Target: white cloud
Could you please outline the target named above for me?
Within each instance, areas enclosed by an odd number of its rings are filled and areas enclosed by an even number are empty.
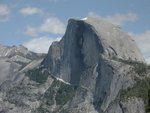
[[[133,22],[137,20],[138,18],[138,17],[135,13],[131,13],[131,12],[123,14],[117,13],[113,15],[109,16],[105,16],[105,17],[100,16],[93,12],[89,12],[89,14],[88,15],[93,17],[97,17],[105,20],[116,25],[122,26],[125,22]]]
[[[29,49],[30,50],[37,53],[47,53],[49,48],[53,41],[58,41],[62,38],[58,37],[60,38],[53,38],[43,37],[39,37],[41,38],[36,38],[32,39],[25,43],[23,45]]]
[[[43,32],[45,32],[57,34],[63,34],[65,31],[65,27],[64,23],[61,22],[58,18],[54,17],[50,17],[49,19],[48,17],[40,27],[40,31]]]
[[[143,33],[137,34],[133,33],[129,33],[129,35],[133,37],[137,43],[146,60],[149,64],[150,62],[150,30],[148,30]]]
[[[10,12],[10,10],[7,5],[3,4],[0,4],[0,22],[4,22],[9,20]]]
[[[24,7],[26,8],[22,8],[19,12],[24,15],[26,16],[31,15],[38,14],[42,14],[44,12],[40,9],[35,7]]]
[[[66,28],[64,23],[59,20],[58,18],[54,17],[50,17],[45,20],[44,21],[40,26],[36,27],[27,26],[27,28],[25,32],[25,34],[30,36],[33,37],[38,36],[39,33],[45,33],[60,34],[64,34]]]
[[[36,28],[29,26],[27,26],[27,31],[26,29],[25,34],[30,36],[33,37],[37,37],[38,36],[37,32],[38,32]]]

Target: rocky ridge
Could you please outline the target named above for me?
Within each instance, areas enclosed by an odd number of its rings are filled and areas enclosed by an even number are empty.
[[[116,26],[99,19],[90,17],[85,20],[70,19],[68,22],[68,26],[65,34],[61,41],[53,43],[50,48],[47,56],[43,64],[45,67],[50,69],[50,72],[68,82],[75,82],[74,84],[78,84],[76,81],[78,82],[80,78],[81,72],[86,67],[91,67],[95,65],[99,62],[101,56],[110,59],[111,59],[115,57],[126,60],[130,59],[134,61],[137,61],[144,62],[144,59],[136,45],[134,41],[130,36],[123,32]]]
[[[17,46],[12,46],[12,47],[0,45],[0,74],[1,72],[0,77],[0,85],[3,82],[8,79],[8,80],[13,78],[14,79],[19,72],[20,71],[27,66],[28,66],[28,64],[32,63],[32,61],[36,60],[37,62],[42,59],[43,55],[41,54],[37,54],[28,50],[28,49],[21,45]]]
[[[69,20],[66,32],[63,37],[59,42],[54,42],[50,47],[49,51],[47,55],[42,62],[41,59],[37,64],[37,61],[33,61],[25,67],[18,72],[19,79],[15,80],[3,81],[0,87],[0,112],[9,113],[145,113],[149,110],[148,99],[148,93],[150,86],[150,81],[148,78],[150,77],[149,70],[149,66],[146,65],[144,59],[134,41],[130,36],[123,32],[118,27],[104,21],[96,18],[89,17],[83,20],[73,19]],[[143,89],[145,95],[141,94],[141,89]]]

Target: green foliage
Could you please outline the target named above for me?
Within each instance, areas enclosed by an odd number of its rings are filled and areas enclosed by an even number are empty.
[[[61,83],[56,95],[56,103],[59,105],[64,105],[68,100],[69,102],[70,98],[71,100],[74,95],[74,88],[72,86],[62,83]]]
[[[35,112],[36,113],[49,113],[49,111],[41,106],[40,107],[39,106]]]
[[[41,69],[35,69],[31,70],[30,69],[27,73],[26,71],[26,77],[27,75],[30,79],[31,80],[32,80],[38,83],[44,83],[47,79],[49,75],[48,71],[44,70],[46,71],[42,71]]]
[[[28,96],[28,92],[24,91],[27,90],[25,87],[19,86],[14,86],[16,87],[11,88],[8,92],[6,96],[8,100],[8,102],[9,102],[16,105],[17,106],[21,107],[26,106],[22,100],[23,97]]]
[[[44,95],[44,97],[46,100],[46,104],[49,105],[49,106],[54,104],[54,100],[52,99],[56,98],[54,96],[56,93],[56,88],[59,83],[58,81],[54,80],[52,84],[47,90]]]
[[[121,96],[124,98],[136,97],[144,99],[146,102],[148,99],[148,92],[150,88],[150,78],[146,78],[148,79],[141,80],[137,79],[136,82],[136,83],[132,88],[128,88],[128,89],[121,92]]]
[[[150,78],[147,78],[143,80],[137,79],[136,80],[136,84],[131,88],[129,88],[126,90],[121,91],[121,98],[122,100],[126,100],[128,98],[133,97],[142,98],[144,101],[146,105],[145,109],[147,113],[150,113],[150,105],[148,103],[150,100]]]
[[[12,103],[10,104],[15,104],[16,106],[21,107],[25,106],[25,105],[22,101],[13,99],[8,99],[8,102]]]
[[[150,105],[148,105],[144,108],[146,109],[146,113],[150,113]]]
[[[127,64],[133,66],[134,71],[138,74],[138,75],[143,76],[147,74],[147,70],[150,69],[150,66],[146,65],[146,63],[141,62],[132,60],[130,59],[127,60],[121,59],[114,57],[112,58],[115,60],[121,62],[125,64]]]
[[[74,87],[70,85],[63,83],[57,80],[54,80],[52,84],[45,93],[44,96],[44,97],[46,100],[46,104],[48,105],[52,105],[54,104],[54,100],[53,99],[55,98],[57,106],[58,105],[63,105],[67,103],[74,95]]]
[[[55,94],[54,89],[50,88],[49,88],[44,95],[44,97],[46,100],[46,104],[49,105],[49,106],[54,104],[54,99],[53,101],[54,96],[54,92]]]
[[[68,109],[64,109],[59,112],[61,113],[70,113],[70,110]]]
[[[74,87],[70,85],[64,83],[60,81],[56,80],[56,78],[54,78],[54,80],[49,88],[47,89],[42,98],[42,103],[40,107],[36,109],[36,111],[34,112],[39,113],[47,113],[45,112],[49,113],[50,111],[47,109],[45,108],[48,108],[54,104],[55,104],[55,100],[56,102],[57,106],[58,105],[56,109],[55,109],[53,113],[58,113],[59,110],[59,113],[70,113],[69,109],[63,109],[63,105],[64,105],[70,100],[73,98],[75,91]]]

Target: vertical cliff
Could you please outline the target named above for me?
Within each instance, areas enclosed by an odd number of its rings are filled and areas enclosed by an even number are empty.
[[[150,111],[150,106],[149,102],[150,98],[150,67],[146,65],[144,60],[133,39],[122,31],[118,27],[99,19],[90,17],[84,20],[72,19],[69,20],[66,32],[62,39],[58,42],[52,43],[46,56],[43,61],[37,54],[37,59],[33,60],[36,54],[34,54],[28,51],[22,53],[18,49],[18,53],[15,49],[0,47],[1,51],[0,66],[0,112],[5,113],[145,113]],[[28,63],[26,59],[31,60]],[[10,75],[14,72],[13,76]],[[6,55],[8,49],[8,54]]]
[[[144,113],[144,105],[143,101],[136,98],[130,101],[126,102],[122,102],[121,97],[121,91],[126,90],[131,87],[136,83],[135,78],[139,76],[134,70],[132,65],[130,65],[129,61],[135,62],[144,63],[144,60],[139,50],[134,41],[130,36],[125,33],[118,27],[114,25],[98,19],[89,17],[85,20],[71,19],[69,20],[66,32],[60,42],[54,42],[50,48],[47,56],[43,62],[43,66],[48,69],[53,76],[58,77],[71,84],[71,85],[78,86],[74,97],[71,101],[69,105],[69,109],[71,109],[72,113],[138,113]],[[135,109],[131,109],[132,105]]]
[[[142,56],[133,39],[125,33],[121,31],[118,27],[104,21],[94,18],[89,17],[87,20],[83,20],[69,19],[67,29],[65,34],[60,42],[54,42],[51,46],[50,48],[47,56],[43,63],[44,66],[49,69],[51,73],[55,76],[59,77],[70,83],[74,84],[78,84],[79,80],[80,82],[80,77],[84,69],[88,67],[92,67],[92,66],[97,64],[102,56],[106,58],[113,58],[115,57],[120,58],[126,60],[130,59],[136,61],[140,61],[144,62],[144,60]]]

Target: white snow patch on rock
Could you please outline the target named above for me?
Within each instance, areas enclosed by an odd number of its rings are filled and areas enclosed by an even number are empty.
[[[80,20],[87,20],[87,17],[83,18]]]
[[[56,77],[55,76],[56,79],[66,84],[70,85],[71,84],[67,82],[60,78]]]

